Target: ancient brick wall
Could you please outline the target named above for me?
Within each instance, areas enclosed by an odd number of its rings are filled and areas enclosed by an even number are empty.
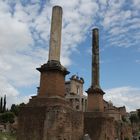
[[[115,137],[121,140],[125,140],[126,138],[130,140],[132,139],[132,129],[130,124],[126,122],[115,121]]]
[[[97,114],[94,112],[86,112],[84,116],[84,132],[85,134],[89,134],[89,135],[91,139],[92,140],[114,140],[114,119],[109,117],[105,117],[105,116],[101,114]]]
[[[73,112],[72,113],[72,139],[70,140],[83,140],[84,128],[84,116],[83,112],[79,112],[75,111]]]
[[[83,113],[81,112],[77,112],[73,110],[69,107],[62,105],[56,105],[53,100],[53,104],[42,106],[38,106],[38,103],[34,104],[30,104],[26,106],[21,108],[21,110],[19,118],[19,123],[18,136],[17,140],[82,140],[83,134],[83,126],[84,128],[83,121]]]
[[[46,108],[44,107],[35,107],[37,108],[31,107],[23,107],[22,106],[21,111],[19,115],[18,122],[18,131],[17,140],[42,140],[43,135],[43,131],[42,131],[44,127],[45,112]]]
[[[103,95],[97,94],[88,94],[88,111],[104,111],[103,99]]]
[[[45,72],[41,73],[40,87],[39,96],[44,96],[44,95],[49,97],[50,96],[57,96],[55,95],[59,96],[64,97],[65,91],[65,81],[64,76],[61,72],[57,71],[59,72],[56,71],[56,72],[47,71],[49,72]]]

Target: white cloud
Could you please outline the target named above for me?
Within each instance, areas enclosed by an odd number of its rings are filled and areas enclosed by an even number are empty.
[[[37,83],[39,79],[39,73],[34,69],[39,66],[45,62],[47,62],[49,40],[50,28],[50,23],[52,8],[53,5],[61,5],[64,11],[63,18],[63,25],[62,38],[63,36],[62,45],[62,49],[61,61],[63,65],[67,66],[71,64],[70,56],[72,52],[77,50],[77,44],[84,40],[87,30],[90,26],[92,22],[94,15],[98,9],[98,5],[94,2],[90,0],[86,1],[82,0],[77,1],[73,0],[71,2],[57,1],[52,1],[43,6],[45,7],[39,13],[40,5],[38,1],[33,4],[28,4],[24,7],[19,1],[15,3],[14,13],[10,13],[11,8],[8,0],[0,2],[0,16],[1,20],[0,25],[0,62],[1,76],[5,78],[1,80],[0,84],[5,83],[2,89],[3,93],[5,94],[14,101],[19,97],[18,88],[23,87],[27,87]],[[75,11],[74,14],[70,11]],[[87,20],[84,20],[86,16]],[[80,29],[83,28],[83,30]]]
[[[140,9],[139,7],[140,3],[140,1],[138,0],[132,0],[132,1],[134,8],[136,8]]]
[[[114,105],[119,106],[123,106],[125,105],[127,109],[127,111],[130,111],[140,108],[140,95],[139,97],[140,93],[140,88],[136,88],[128,86],[124,87],[121,87],[109,89],[106,90],[106,93],[104,97],[107,101],[111,100],[114,104]]]
[[[52,0],[43,5],[44,8],[39,12],[41,6],[39,0],[33,1],[25,6],[22,5],[20,1],[17,1],[14,10],[15,11],[13,15],[9,12],[11,8],[8,3],[12,1],[6,0],[4,1],[0,1],[0,20],[1,18],[0,27],[0,75],[4,78],[0,81],[0,85],[4,81],[7,86],[3,86],[3,90],[7,91],[7,93],[11,98],[12,96],[19,97],[18,88],[32,85],[39,81],[39,73],[34,69],[39,66],[45,62],[47,62],[49,41],[50,27],[51,14],[52,10],[52,6],[59,5],[63,7],[63,19],[62,42],[62,48],[61,61],[63,65],[68,66],[73,63],[70,58],[73,52],[78,50],[77,45],[84,41],[92,26],[102,26],[102,29],[107,32],[107,43],[112,46],[127,47],[133,46],[139,42],[135,40],[140,40],[139,29],[140,19],[138,15],[138,0],[133,0],[133,6],[130,5],[126,6],[126,0],[99,0],[98,3],[92,0],[73,0],[69,1],[61,0]],[[128,8],[134,6],[135,10]],[[129,34],[131,35],[131,40],[129,35]],[[15,95],[11,95],[12,92]],[[138,29],[134,32],[132,31]],[[9,89],[13,89],[11,91]]]
[[[105,5],[107,4],[107,0],[99,0],[99,3]]]
[[[100,5],[103,5],[107,7],[103,9],[100,8],[100,9],[97,15],[100,19],[98,23],[102,25],[103,29],[106,33],[105,37],[102,38],[107,38],[106,41],[107,44],[110,44],[111,47],[135,47],[137,43],[138,45],[138,39],[139,41],[140,37],[138,34],[140,29],[139,23],[140,23],[139,8],[135,5],[139,2],[137,0],[133,1],[129,1],[131,2],[129,3],[125,0],[113,0],[115,1],[108,0],[106,5],[100,3]],[[123,36],[123,38],[119,37],[122,36]]]

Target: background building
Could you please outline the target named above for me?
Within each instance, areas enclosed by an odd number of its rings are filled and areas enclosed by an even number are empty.
[[[87,107],[87,95],[86,97],[83,93],[83,89],[84,79],[81,77],[76,76],[78,75],[73,75],[70,79],[70,80],[65,82],[66,91],[66,95],[65,97],[70,103],[73,109],[78,110],[76,111],[81,111],[85,112]]]

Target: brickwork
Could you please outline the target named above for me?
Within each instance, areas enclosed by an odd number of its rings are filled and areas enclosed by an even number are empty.
[[[45,72],[41,73],[40,88],[39,96],[43,96],[45,95],[49,97],[52,96],[57,96],[55,95],[59,96],[64,97],[65,93],[65,82],[64,75],[62,73],[58,71],[58,72],[56,71],[55,73],[51,71],[47,71],[49,72]]]
[[[120,140],[124,140],[125,136],[131,137],[131,133],[129,127],[115,121],[113,117],[111,117],[106,113],[104,111],[103,97],[104,93],[100,87],[99,82],[99,56],[98,29],[93,30],[93,46],[92,53],[93,51],[92,60],[92,83],[91,87],[87,90],[88,96],[88,112],[82,113],[84,112],[74,110],[70,105],[68,101],[64,98],[65,92],[65,75],[69,73],[61,64],[59,60],[60,58],[61,33],[62,8],[56,5],[53,9],[53,13],[51,29],[50,46],[49,55],[49,61],[36,70],[41,72],[40,82],[40,86],[38,91],[38,95],[33,97],[30,100],[28,104],[21,108],[18,120],[18,127],[17,140],[82,140],[85,133],[90,135],[91,140],[114,140],[116,137]],[[77,84],[76,87],[72,87],[72,93],[76,92],[77,96],[79,92],[78,86],[84,82],[82,78],[77,82],[83,82],[78,84],[74,81],[72,85]],[[121,109],[122,115],[125,109]]]
[[[60,100],[56,103],[53,101],[58,100],[58,99],[49,99],[49,103],[45,105],[45,100],[43,105],[39,103],[42,102],[42,99],[36,99],[37,97],[33,99],[32,99],[28,105],[24,107],[21,108],[20,116],[19,119],[20,123],[18,131],[18,136],[17,140],[81,140],[83,135],[83,114],[84,113],[80,112],[73,111],[63,99],[59,99]],[[47,103],[48,99],[43,98],[45,99]],[[36,101],[31,101],[34,100]]]
[[[44,122],[45,118],[45,112],[46,108],[44,107],[23,107],[20,112],[18,120],[19,124],[18,127],[17,140],[44,140],[42,139],[43,137]]]
[[[110,117],[104,116],[104,114],[100,113],[102,114],[95,112],[86,112],[84,115],[84,131],[85,135],[86,133],[90,135],[91,140],[114,140],[114,134],[115,130],[114,125],[114,119]]]
[[[102,95],[94,94],[89,94],[88,97],[88,111],[104,111],[104,108],[102,102],[103,104],[103,99]]]
[[[104,111],[103,96],[104,92],[100,89],[97,89],[89,88],[88,92],[87,90],[88,96],[88,105],[87,110],[90,111],[96,111],[103,112]]]
[[[65,75],[69,73],[60,63],[59,61],[55,61],[51,60],[53,61],[48,61],[48,63],[43,65],[39,68],[37,68],[38,72],[39,70],[41,74],[40,81],[40,85],[38,93],[38,96],[48,96],[46,97],[55,96],[59,96],[64,97],[65,95]]]
[[[124,140],[127,139],[132,140],[132,129],[129,123],[127,123],[119,121],[115,121],[115,125],[114,123],[115,127],[115,138],[120,140]]]

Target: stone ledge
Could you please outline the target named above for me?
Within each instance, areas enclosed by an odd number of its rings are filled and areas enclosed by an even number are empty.
[[[67,71],[67,69],[66,68],[62,66],[60,62],[55,60],[50,60],[52,61],[49,61],[46,63],[40,66],[42,67],[36,69],[41,72],[52,71],[57,71],[61,72],[65,75],[69,74],[71,72]]]
[[[86,91],[88,94],[99,94],[104,95],[105,93],[101,88],[97,88],[91,87]]]

